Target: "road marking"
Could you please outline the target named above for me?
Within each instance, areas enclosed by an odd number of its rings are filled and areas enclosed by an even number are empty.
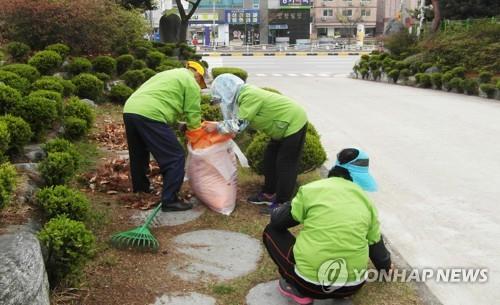
[[[267,74],[257,73],[256,76],[263,77],[267,76],[265,75]]]
[[[333,76],[336,78],[344,78],[349,76],[349,74],[337,74]]]
[[[281,77],[283,75],[278,73],[273,73],[272,75],[277,77]]]
[[[307,77],[311,77],[315,75],[307,73],[306,73],[303,73],[302,75]]]
[[[320,75],[318,76],[325,77],[329,77],[330,75],[325,73],[321,73],[317,75]]]
[[[289,73],[288,76],[297,77],[298,75],[293,73]]]

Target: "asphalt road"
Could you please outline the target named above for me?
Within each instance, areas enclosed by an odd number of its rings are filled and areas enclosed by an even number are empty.
[[[413,268],[440,267],[489,268],[488,283],[445,283],[427,280],[427,285],[444,305],[491,305],[500,303],[500,135],[500,103],[476,97],[351,79],[345,77],[356,58],[350,57],[306,57],[260,58],[209,58],[211,65],[238,66],[250,71],[248,82],[261,86],[273,87],[292,97],[304,106],[311,121],[321,134],[323,143],[330,156],[334,156],[341,148],[354,146],[365,149],[371,156],[371,169],[379,184],[380,191],[371,195],[379,209],[383,231],[393,245]]]

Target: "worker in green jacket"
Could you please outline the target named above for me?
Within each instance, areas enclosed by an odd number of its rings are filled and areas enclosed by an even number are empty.
[[[282,278],[279,282],[279,290],[283,295],[291,298],[301,304],[312,304],[313,299],[342,298],[353,294],[361,288],[365,282],[368,260],[370,258],[376,269],[388,271],[392,268],[390,254],[386,248],[381,234],[377,211],[370,199],[366,196],[365,191],[375,191],[377,187],[375,181],[368,171],[369,159],[367,154],[359,149],[349,148],[341,151],[337,156],[337,162],[330,172],[328,179],[319,180],[302,186],[293,200],[272,212],[270,224],[264,230],[263,241],[272,259],[277,265]],[[303,223],[303,227],[296,237],[287,229]]]
[[[249,203],[269,205],[261,210],[266,213],[292,198],[295,189],[299,163],[304,144],[307,128],[307,116],[303,108],[291,99],[285,96],[262,89],[245,83],[239,78],[231,74],[222,74],[215,78],[211,87],[212,101],[220,105],[224,121],[206,125],[206,130],[211,131],[217,129],[219,133],[239,133],[249,126],[268,135],[271,139],[266,148],[263,158],[265,181],[262,190],[257,194],[248,198]]]
[[[183,202],[177,195],[182,185],[184,177],[185,154],[172,126],[176,126],[181,115],[184,115],[189,130],[196,129],[201,126],[201,112],[200,107],[201,95],[200,88],[207,88],[204,80],[205,68],[197,62],[187,61],[187,68],[174,69],[158,73],[147,81],[131,95],[125,104],[123,111],[130,161],[130,170],[133,188],[133,192],[150,192],[150,182],[146,175],[149,169],[150,153],[157,160],[163,179],[163,188],[161,198],[163,212],[189,210],[193,206]]]

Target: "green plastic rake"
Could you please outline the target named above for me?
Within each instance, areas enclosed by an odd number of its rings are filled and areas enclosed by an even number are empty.
[[[149,250],[156,252],[159,247],[159,243],[149,230],[149,226],[157,214],[161,207],[161,201],[160,203],[147,218],[144,224],[141,226],[131,230],[114,234],[111,238],[111,243],[114,247],[123,249],[126,248],[133,248],[146,251]]]

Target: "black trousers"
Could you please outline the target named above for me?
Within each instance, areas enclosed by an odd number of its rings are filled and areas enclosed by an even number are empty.
[[[307,128],[307,124],[297,132],[280,140],[271,140],[268,144],[265,151],[263,163],[265,179],[264,186],[262,191],[269,194],[276,194],[276,203],[283,203],[291,200],[296,186],[296,181],[298,173],[299,164],[305,140]]]
[[[166,123],[158,122],[136,114],[125,113],[123,116],[126,132],[130,161],[130,169],[133,188],[133,192],[149,192],[150,182],[147,176],[149,169],[150,152],[158,163],[163,177],[162,203],[167,204],[177,200],[177,195],[182,185],[184,177],[185,153],[174,132]]]
[[[315,285],[304,280],[295,273],[295,261],[293,251],[293,247],[295,243],[295,237],[287,230],[278,230],[269,225],[265,229],[263,235],[263,242],[270,256],[278,267],[280,275],[301,292],[305,296],[315,299],[343,298],[352,295],[364,285],[364,282],[355,286],[346,286],[338,289],[330,293],[326,293],[321,285]]]

